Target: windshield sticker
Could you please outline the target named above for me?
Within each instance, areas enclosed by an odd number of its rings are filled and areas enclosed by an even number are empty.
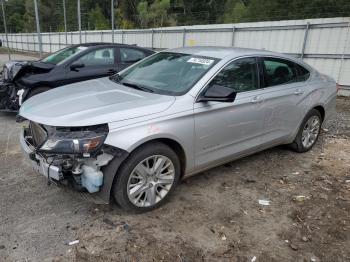
[[[79,50],[83,51],[87,49],[89,47],[83,46],[78,46],[78,50]]]
[[[210,65],[215,61],[211,59],[200,58],[196,57],[193,57],[191,58],[186,62],[199,64],[206,65]]]

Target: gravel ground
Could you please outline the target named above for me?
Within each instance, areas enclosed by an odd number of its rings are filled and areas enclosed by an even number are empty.
[[[15,115],[0,113],[0,200],[0,261],[215,261],[255,261],[280,261],[350,261],[350,103],[349,99],[339,98],[337,108],[337,116],[327,125],[314,149],[309,153],[297,154],[284,147],[277,147],[205,172],[184,181],[179,185],[169,203],[151,213],[132,215],[124,212],[114,205],[107,206],[94,204],[89,195],[74,192],[67,189],[47,185],[46,179],[35,173],[21,153],[18,141],[18,135],[21,125],[14,122]],[[261,206],[257,200],[270,200],[270,206]],[[79,244],[68,246],[69,241],[79,240]]]

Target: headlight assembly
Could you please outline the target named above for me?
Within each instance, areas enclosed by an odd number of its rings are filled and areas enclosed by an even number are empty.
[[[39,151],[47,153],[58,154],[89,154],[95,151],[102,146],[106,138],[108,133],[108,129],[107,125],[98,125],[100,126],[77,128],[63,128],[64,130],[60,130],[61,128],[56,128],[53,132],[52,127],[47,127],[48,132],[48,136],[45,142],[40,146]]]

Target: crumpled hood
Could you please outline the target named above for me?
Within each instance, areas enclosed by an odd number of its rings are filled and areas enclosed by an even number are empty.
[[[170,107],[175,100],[175,97],[150,93],[133,89],[113,82],[107,78],[98,79],[72,84],[60,87],[35,96],[29,99],[21,106],[19,114],[26,119],[50,126],[87,126],[99,124],[108,123],[155,114],[163,111]]]
[[[13,81],[17,79],[19,77],[26,73],[33,73],[35,74],[46,73],[52,70],[55,66],[54,64],[46,63],[39,61],[10,61],[6,63],[5,63],[3,68],[4,72],[4,73],[3,77],[5,81]]]

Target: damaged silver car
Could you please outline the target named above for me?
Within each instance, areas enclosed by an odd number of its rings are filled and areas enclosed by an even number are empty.
[[[25,102],[20,110],[20,116],[29,120],[20,137],[22,147],[36,170],[54,182],[70,182],[77,188],[98,194],[107,204],[113,197],[122,208],[140,212],[147,211],[157,207],[167,200],[180,179],[233,160],[277,145],[288,144],[297,152],[305,152],[311,149],[317,141],[322,125],[335,111],[337,87],[334,80],[318,72],[300,60],[284,55],[261,50],[215,47],[192,47],[163,51],[147,58],[113,76],[68,85],[38,95]]]

